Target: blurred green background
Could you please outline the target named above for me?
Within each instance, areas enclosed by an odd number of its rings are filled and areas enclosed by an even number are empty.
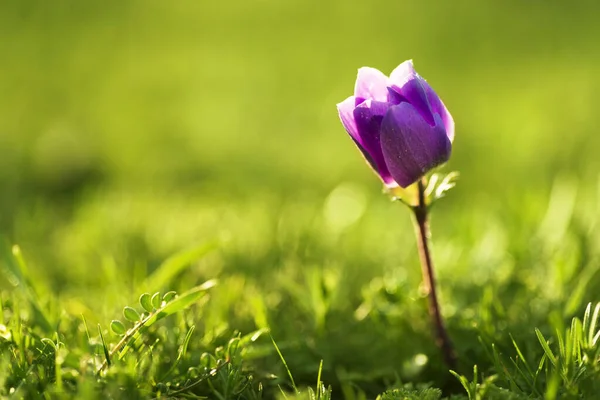
[[[222,323],[245,331],[271,324],[277,338],[291,337],[308,329],[285,308],[287,295],[294,299],[299,316],[312,309],[316,330],[337,307],[360,320],[369,314],[368,294],[390,284],[398,305],[390,315],[403,314],[403,298],[418,298],[420,275],[408,213],[381,195],[381,183],[368,169],[339,122],[335,105],[352,93],[357,68],[368,65],[388,73],[401,62],[409,58],[447,104],[457,125],[452,159],[446,169],[461,171],[460,184],[436,207],[433,217],[434,251],[450,324],[468,330],[489,286],[516,303],[518,290],[505,282],[524,273],[521,307],[513,320],[528,321],[533,313],[543,320],[554,303],[565,304],[565,315],[580,310],[585,301],[597,300],[596,286],[582,287],[573,300],[582,271],[593,277],[598,257],[596,224],[599,207],[600,136],[597,125],[597,95],[600,91],[599,5],[591,1],[402,1],[294,0],[66,1],[0,0],[0,240],[21,246],[33,276],[70,316],[88,307],[109,316],[117,313],[124,299],[135,298],[134,286],[169,255],[199,243],[219,240],[219,251],[195,265],[174,285],[178,290],[217,276],[225,279],[212,309]],[[336,356],[357,358],[346,364],[366,366],[361,354],[346,355],[357,343],[338,341],[335,317],[329,339],[310,344],[310,362],[291,356],[293,370],[305,365],[312,375],[321,357],[336,366]],[[310,285],[312,277],[340,290],[320,308]],[[262,319],[245,301],[259,293],[272,314]],[[393,365],[410,356],[403,354],[388,355]],[[409,321],[425,309],[421,302],[415,314],[401,317]],[[410,329],[427,333],[427,325]],[[302,292],[309,300],[304,310]]]

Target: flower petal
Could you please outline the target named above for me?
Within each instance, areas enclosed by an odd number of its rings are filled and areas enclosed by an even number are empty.
[[[343,125],[373,170],[378,173],[381,178],[388,187],[397,186],[387,169],[383,156],[379,142],[379,128],[384,115],[388,108],[386,103],[367,101],[362,103],[357,112],[354,107],[355,99],[353,95],[342,102],[337,104],[338,112]]]
[[[417,109],[408,102],[390,107],[382,122],[380,139],[382,150],[387,167],[394,180],[402,187],[406,187],[415,182],[433,168],[445,162],[449,159],[451,151],[451,144],[447,136],[441,117],[436,114],[434,127],[427,123]]]
[[[346,130],[355,141],[359,139],[358,131],[354,117],[353,113],[355,106],[355,100],[354,96],[350,96],[342,102],[337,104],[338,113],[341,121]]]
[[[381,123],[389,108],[388,102],[380,102],[367,100],[355,108],[353,113],[359,137],[356,141],[370,165],[379,175],[386,185],[396,186],[388,169],[382,152],[380,138]]]
[[[408,60],[399,65],[390,75],[389,81],[389,85],[392,95],[388,95],[390,100],[396,104],[400,103],[401,98],[397,97],[395,102],[393,98],[393,91],[400,95],[415,107],[427,122],[433,126],[435,123],[434,119],[425,89],[424,83],[424,79],[417,74],[413,66],[412,60]]]
[[[410,101],[406,98],[401,94],[400,94],[398,89],[393,89],[392,87],[388,87],[388,102],[392,104],[393,105],[397,105],[403,102],[408,102]]]
[[[363,67],[358,70],[357,80],[356,80],[354,93],[355,99],[355,105],[359,105],[364,101],[369,99],[377,101],[387,101],[387,84],[388,78],[380,71],[374,68],[367,67]]]
[[[417,74],[414,68],[412,60],[407,60],[402,63],[394,69],[390,75],[389,82],[401,88],[407,81],[414,79]]]
[[[446,133],[450,141],[452,142],[454,138],[455,126],[453,118],[444,104],[440,98],[427,82],[423,81],[422,83],[426,93],[433,113],[435,114],[439,114],[442,120],[445,127]]]

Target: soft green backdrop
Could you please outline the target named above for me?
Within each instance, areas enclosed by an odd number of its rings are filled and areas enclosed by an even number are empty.
[[[220,251],[194,267],[174,285],[178,290],[217,276],[225,279],[213,310],[223,325],[246,331],[271,324],[280,338],[292,337],[306,327],[285,312],[286,295],[300,312],[311,313],[318,333],[330,308],[353,309],[358,320],[370,314],[366,299],[381,286],[391,285],[399,303],[418,296],[419,271],[408,213],[381,195],[381,183],[368,169],[338,120],[335,104],[351,94],[357,68],[368,65],[388,73],[399,63],[412,57],[419,72],[435,88],[453,114],[457,126],[452,159],[447,168],[461,171],[459,186],[436,207],[433,221],[435,253],[448,314],[455,326],[468,332],[482,300],[500,291],[508,301],[522,301],[513,324],[545,320],[552,304],[565,304],[565,317],[581,309],[586,301],[598,300],[592,289],[574,291],[580,271],[596,267],[600,167],[597,95],[600,91],[599,6],[593,1],[403,1],[293,0],[65,1],[0,0],[0,238],[6,245],[19,244],[38,283],[48,295],[48,307],[76,316],[90,307],[109,321],[124,303],[138,296],[134,286],[170,254],[199,243],[219,239]],[[331,337],[311,344],[290,363],[300,375],[304,365],[312,378],[321,357],[331,367],[340,358],[350,365],[368,367],[361,354],[346,355],[357,343],[340,341],[330,326]],[[302,298],[312,279],[345,283],[335,299],[320,305],[318,293]],[[274,315],[265,317],[245,301],[259,293]],[[527,270],[521,292],[505,283]],[[404,362],[390,353],[382,344],[381,357],[389,356],[392,370]],[[462,348],[477,347],[475,332]],[[356,337],[368,344],[377,331]],[[428,332],[426,322],[415,330]],[[390,342],[400,334],[389,332]]]
[[[371,196],[380,186],[363,164],[338,122],[334,105],[351,93],[357,68],[366,64],[387,72],[410,57],[448,105],[457,123],[457,137],[450,167],[462,171],[461,185],[444,207],[462,208],[465,201],[482,208],[535,196],[545,197],[557,174],[565,174],[593,190],[598,178],[600,140],[595,129],[595,95],[600,89],[600,53],[596,42],[600,32],[592,2],[539,2],[295,1],[177,1],[173,2],[121,1],[2,1],[0,11],[0,145],[0,180],[3,230],[11,241],[29,241],[42,227],[37,224],[31,232],[26,226],[36,207],[79,207],[83,188],[122,187],[128,194],[140,189],[167,190],[174,196],[191,191],[230,202],[264,195],[289,199],[308,192],[320,196],[342,182],[352,182]],[[383,207],[384,199],[374,199],[373,207]],[[47,203],[62,193],[59,203]],[[92,199],[102,202],[101,194],[95,193]],[[541,198],[535,209],[546,207]]]

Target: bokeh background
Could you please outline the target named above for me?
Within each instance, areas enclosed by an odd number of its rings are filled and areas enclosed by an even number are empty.
[[[599,7],[593,1],[350,1],[346,0],[154,1],[67,1],[1,0],[0,5],[0,237],[6,248],[19,243],[39,289],[54,298],[54,312],[76,315],[89,308],[107,317],[118,312],[122,299],[135,298],[135,285],[167,257],[190,246],[217,241],[218,250],[171,283],[179,290],[217,276],[223,282],[207,315],[226,329],[246,331],[268,325],[283,342],[294,371],[312,378],[322,357],[340,379],[339,365],[376,375],[383,369],[398,370],[418,351],[436,357],[427,337],[388,353],[399,332],[428,333],[425,315],[420,326],[410,325],[425,309],[418,290],[420,275],[408,213],[381,194],[381,184],[365,164],[339,122],[335,105],[352,93],[357,68],[368,65],[388,73],[399,63],[409,58],[450,108],[457,126],[452,159],[446,169],[461,171],[460,184],[433,210],[434,249],[447,314],[454,330],[467,332],[459,346],[465,355],[479,344],[469,330],[489,317],[478,310],[493,299],[506,299],[504,312],[519,323],[546,320],[552,309],[565,316],[580,311],[585,302],[597,299],[597,255],[600,169],[597,95],[600,91]],[[360,331],[360,323],[377,309],[394,327]],[[346,331],[348,320],[354,318],[351,335]],[[381,351],[370,342],[381,337]],[[368,345],[373,353],[354,351]]]

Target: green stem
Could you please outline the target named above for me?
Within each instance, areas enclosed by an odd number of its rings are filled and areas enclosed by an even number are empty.
[[[429,248],[429,234],[428,211],[427,205],[425,199],[425,185],[423,180],[418,181],[418,205],[413,207],[415,231],[419,253],[422,271],[424,286],[428,299],[428,307],[430,316],[432,319],[436,337],[436,342],[442,353],[446,365],[451,369],[455,369],[457,360],[453,346],[444,324],[442,317],[436,289],[436,284],[433,265]]]

